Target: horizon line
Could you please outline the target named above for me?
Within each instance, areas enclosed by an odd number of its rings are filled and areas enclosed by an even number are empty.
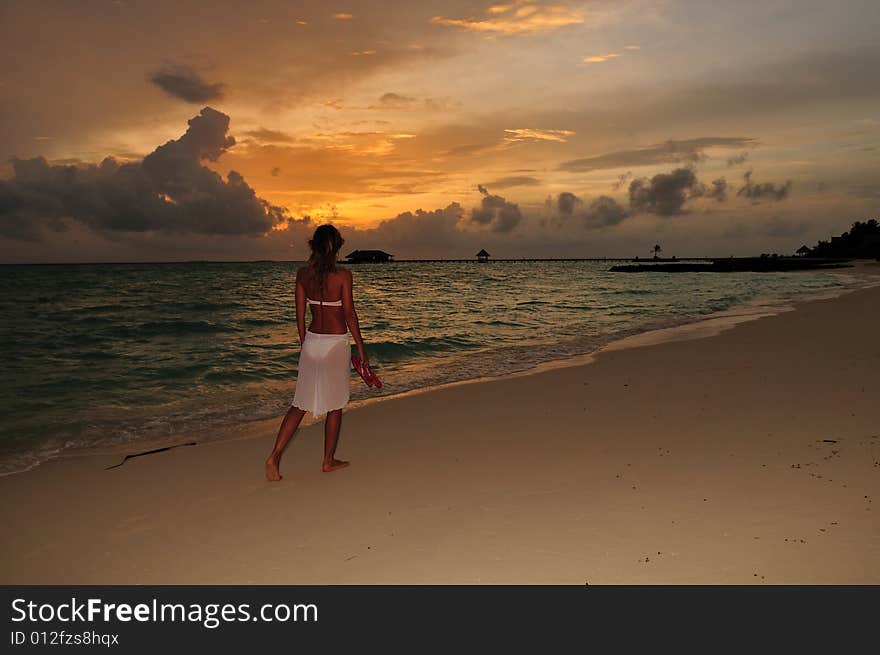
[[[198,263],[296,263],[308,261],[305,259],[296,259],[292,260],[276,259],[228,260],[199,259],[185,259],[181,260],[108,261],[33,262],[0,262],[0,266],[77,265],[177,264]],[[546,257],[536,256],[504,257],[490,257],[486,262],[545,261],[587,261],[628,260],[653,261],[655,257],[635,255],[631,256],[571,257]],[[461,258],[452,257],[444,258],[434,258],[415,258],[393,259],[386,262],[375,263],[413,263],[424,262],[428,263],[445,262],[478,262],[477,257]],[[749,258],[758,258],[765,252],[758,255],[729,255],[716,256],[708,255],[688,257],[659,257],[660,260],[670,260],[674,259],[678,261]],[[775,254],[779,257],[796,257],[796,255],[785,255],[777,253],[765,253],[771,255]],[[339,260],[339,264],[354,264],[354,262]],[[357,265],[370,262],[362,262]]]

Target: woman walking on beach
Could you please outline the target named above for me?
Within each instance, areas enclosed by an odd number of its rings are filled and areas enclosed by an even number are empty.
[[[306,266],[297,270],[295,290],[296,318],[301,347],[298,375],[293,401],[281,424],[274,448],[266,461],[266,478],[271,481],[280,480],[279,466],[281,455],[308,410],[317,418],[325,412],[323,472],[329,472],[348,466],[349,462],[336,459],[335,455],[341,424],[342,409],[349,399],[349,381],[351,366],[349,331],[357,346],[359,356],[365,367],[369,365],[353,300],[351,271],[336,266],[337,254],[345,241],[335,226],[326,224],[318,227],[309,241],[311,254]],[[307,305],[311,305],[312,321],[306,330],[305,315]]]

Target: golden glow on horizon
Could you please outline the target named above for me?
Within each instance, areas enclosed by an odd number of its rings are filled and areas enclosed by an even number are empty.
[[[295,212],[291,212],[291,218],[295,219],[307,216],[316,224],[324,222],[332,222],[340,226],[347,225],[363,229],[376,227],[380,223],[402,213],[409,211],[415,211],[410,202],[405,201],[377,202],[377,200],[389,201],[389,198],[362,198],[356,199],[317,203],[313,204],[303,203]],[[287,229],[287,221],[281,221],[272,227],[272,231],[282,231]],[[272,202],[271,194],[265,194],[266,198]],[[290,200],[282,196],[281,202]]]

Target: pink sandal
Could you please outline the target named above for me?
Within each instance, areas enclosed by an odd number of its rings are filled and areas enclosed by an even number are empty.
[[[379,378],[375,372],[368,365],[364,367],[367,374],[372,382],[373,386],[379,388],[383,387],[383,382]]]
[[[362,362],[357,355],[352,355],[351,362],[353,367],[368,386],[372,387],[373,383],[371,373],[367,367],[364,367]]]

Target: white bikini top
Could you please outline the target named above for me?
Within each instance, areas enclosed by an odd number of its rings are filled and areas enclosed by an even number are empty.
[[[331,301],[315,300],[307,298],[307,304],[318,304],[322,306],[342,306],[342,300],[335,301]]]

